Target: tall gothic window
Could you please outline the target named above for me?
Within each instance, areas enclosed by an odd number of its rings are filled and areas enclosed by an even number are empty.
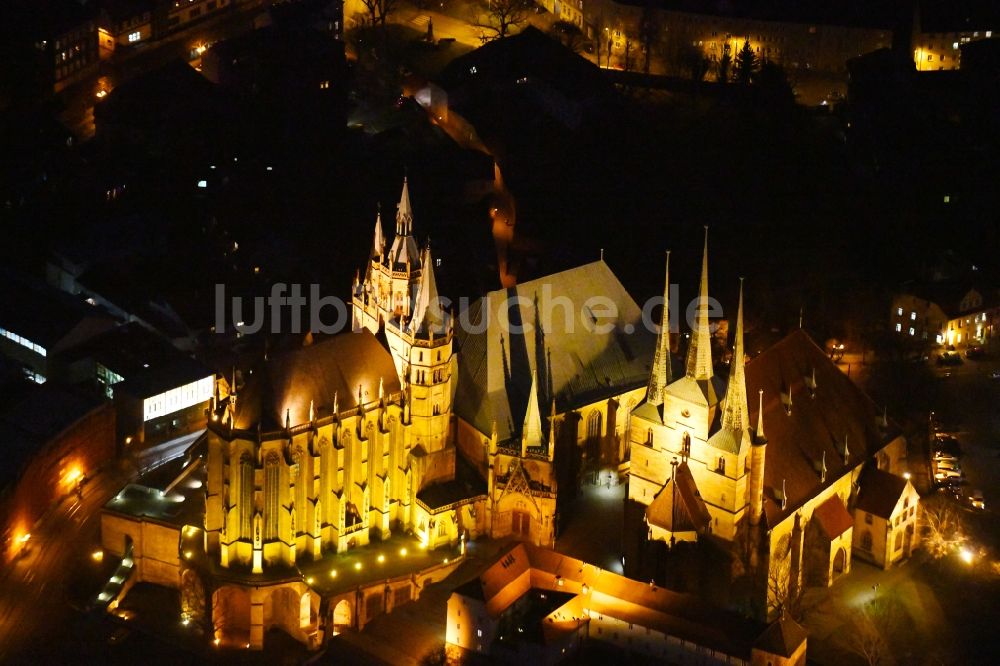
[[[264,541],[272,541],[278,539],[279,503],[280,457],[278,453],[271,451],[267,456],[265,463],[264,508]]]
[[[244,538],[250,538],[252,534],[253,511],[254,507],[253,499],[254,483],[254,465],[249,454],[244,452],[240,458],[239,467],[239,502],[240,536]]]

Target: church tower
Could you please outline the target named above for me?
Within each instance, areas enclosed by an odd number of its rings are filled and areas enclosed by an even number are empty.
[[[422,267],[410,317],[403,315],[388,321],[385,326],[386,337],[403,384],[408,387],[411,419],[413,424],[413,444],[422,446],[428,454],[447,448],[453,399],[452,378],[454,365],[453,350],[453,322],[450,314],[443,310],[436,284],[431,248],[428,242],[419,261]]]
[[[701,489],[713,516],[713,530],[716,535],[732,540],[735,536],[737,527],[747,510],[748,485],[751,466],[751,451],[754,441],[750,425],[745,370],[743,299],[743,286],[741,281],[733,350],[727,387],[722,406],[720,427],[709,439],[707,445],[706,468],[714,474],[702,476],[705,480]]]
[[[356,277],[352,290],[352,327],[355,332],[365,327],[376,334],[385,322],[401,317],[409,317],[412,311],[412,302],[420,277],[421,265],[418,247],[413,235],[413,216],[408,189],[408,182],[405,176],[400,201],[397,206],[395,236],[388,251],[381,218],[381,210],[377,213],[371,252],[363,274]]]

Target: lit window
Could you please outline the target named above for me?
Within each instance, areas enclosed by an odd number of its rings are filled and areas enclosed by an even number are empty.
[[[897,314],[898,316],[902,316],[903,312],[903,308],[902,307],[898,307],[897,310]]]
[[[944,195],[943,200],[945,204],[950,203],[950,195]]]
[[[992,31],[990,30],[986,31],[985,32],[985,37],[987,38],[991,38],[992,36]]]
[[[482,637],[483,633],[481,629],[477,629],[477,637]]]
[[[911,320],[916,320],[916,313],[915,311],[911,311],[911,315],[910,316]]]
[[[141,33],[138,31],[128,34],[128,42],[132,43],[140,41],[141,37]]]
[[[910,327],[909,330],[909,335],[913,336],[915,334],[915,330],[914,327]]]
[[[896,323],[896,325],[895,329],[897,333],[900,332],[901,332],[901,325],[900,323]]]

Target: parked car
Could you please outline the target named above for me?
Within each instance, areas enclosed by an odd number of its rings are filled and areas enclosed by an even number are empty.
[[[950,463],[954,464],[958,462],[958,458],[952,455],[945,453],[936,453],[933,459],[935,463]]]
[[[969,359],[977,359],[985,357],[985,349],[981,346],[974,346],[976,347],[969,348],[966,352],[966,357]]]
[[[975,490],[969,498],[971,506],[978,509],[985,509],[985,504],[983,494],[981,490]]]

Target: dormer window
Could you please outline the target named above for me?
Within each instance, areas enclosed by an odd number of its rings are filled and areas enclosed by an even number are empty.
[[[726,461],[724,457],[720,456],[718,459],[718,463],[716,471],[721,474],[725,474]]]

